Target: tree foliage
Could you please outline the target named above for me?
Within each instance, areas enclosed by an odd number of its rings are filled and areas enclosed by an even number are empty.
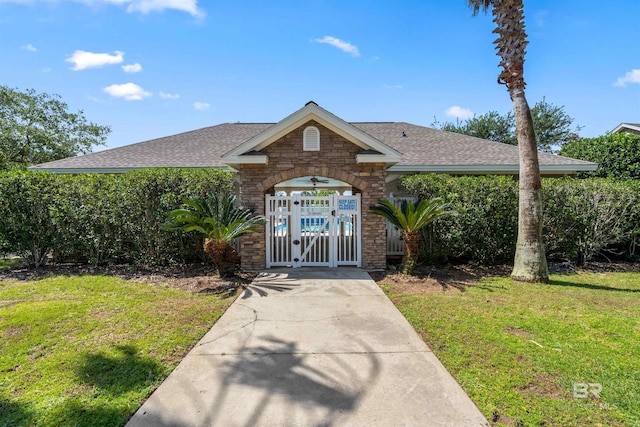
[[[626,179],[640,179],[640,135],[628,133],[616,133],[593,138],[584,138],[568,143],[560,150],[559,154],[565,156],[598,163],[598,169],[594,172],[584,173],[588,176],[604,177]]]
[[[47,162],[90,152],[94,145],[103,145],[111,129],[107,126],[101,126],[87,120],[82,110],[74,113],[68,111],[68,105],[62,101],[60,95],[39,93],[30,88],[23,92],[4,86],[0,86],[0,170],[24,169],[30,165]]]
[[[574,119],[566,113],[564,106],[557,106],[544,99],[536,103],[531,109],[538,150],[546,152],[555,152],[559,148],[570,142],[577,140],[581,126],[573,126]],[[515,117],[511,111],[501,115],[498,111],[491,111],[462,121],[440,123],[436,120],[431,126],[442,130],[464,134],[497,142],[513,145],[517,145]]]

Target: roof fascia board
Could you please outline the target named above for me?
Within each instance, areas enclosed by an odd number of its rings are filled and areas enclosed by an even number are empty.
[[[46,172],[61,174],[119,174],[138,170],[155,169],[171,169],[192,170],[213,169],[227,171],[235,171],[233,168],[226,166],[220,167],[137,167],[115,168],[40,168],[32,167],[26,168],[31,171]]]
[[[393,164],[397,163],[401,161],[401,157],[396,157],[388,156],[380,154],[356,154],[356,163],[360,164],[361,163],[386,163]]]
[[[227,164],[233,164],[237,165],[242,164],[268,164],[269,157],[265,154],[260,155],[251,155],[229,156],[224,159]]]
[[[344,137],[348,140],[364,149],[373,149],[380,152],[384,155],[396,158],[401,158],[401,154],[392,148],[367,134],[359,129],[320,107],[314,103],[309,103],[299,110],[230,151],[221,157],[225,162],[232,163],[230,159],[241,155],[252,150],[259,151],[262,149],[310,120],[314,120],[336,133]]]
[[[632,130],[639,131],[640,133],[640,126],[633,125],[633,124],[626,123],[622,123],[616,127],[612,132],[612,133],[616,133],[620,132],[623,128],[631,129]]]
[[[423,172],[446,173],[519,173],[519,165],[490,165],[395,165],[387,169],[388,172]],[[588,164],[562,165],[540,165],[540,173],[570,173],[595,171],[598,165],[594,163]]]

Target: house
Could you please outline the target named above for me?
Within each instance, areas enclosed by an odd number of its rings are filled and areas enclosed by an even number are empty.
[[[264,232],[245,235],[239,243],[243,269],[256,269],[277,266],[331,266],[353,265],[373,269],[386,266],[386,235],[384,219],[369,213],[367,208],[397,189],[398,177],[419,173],[476,174],[517,174],[519,169],[518,147],[401,122],[347,122],[310,101],[302,108],[277,123],[227,123],[87,155],[36,165],[29,169],[62,173],[116,173],[151,167],[190,168],[218,168],[236,171],[240,203],[269,219]],[[540,171],[543,176],[563,176],[596,169],[597,164],[544,153],[539,153]],[[336,194],[325,196],[306,196],[299,191],[313,188],[337,190]]]
[[[616,127],[612,132],[612,134],[619,133],[630,133],[638,135],[640,135],[640,123],[622,123]]]

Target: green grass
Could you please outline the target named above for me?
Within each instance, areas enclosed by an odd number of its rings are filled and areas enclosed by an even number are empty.
[[[9,268],[18,265],[24,260],[21,258],[0,258],[0,269]]]
[[[122,426],[149,395],[172,370],[186,353],[220,316],[233,300],[211,295],[194,295],[183,291],[99,276],[58,276],[36,281],[0,280],[0,426],[28,425],[49,426]]]
[[[463,292],[422,295],[396,294],[391,286],[382,285],[396,305],[474,401],[486,417],[497,425],[547,426],[551,425],[572,426],[594,425],[609,426],[640,426],[640,273],[585,273],[566,275],[553,275],[549,285],[516,283],[507,278],[491,278],[469,287]],[[597,391],[597,386],[581,386],[580,383],[600,384],[602,389],[598,397],[582,398],[585,387]]]

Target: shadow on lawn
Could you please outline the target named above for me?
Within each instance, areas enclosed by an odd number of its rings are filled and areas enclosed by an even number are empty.
[[[33,424],[34,420],[34,414],[30,407],[23,403],[17,402],[14,400],[10,400],[4,397],[0,397],[0,426],[29,425]]]
[[[82,355],[82,361],[76,369],[76,373],[80,382],[87,385],[96,387],[113,395],[118,395],[133,389],[148,387],[152,386],[159,380],[166,376],[162,366],[152,358],[147,356],[140,356],[136,348],[130,345],[115,346],[120,355],[116,356],[106,355],[102,353],[86,353]]]
[[[578,283],[569,281],[561,280],[550,280],[549,285],[560,286],[581,288],[586,289],[599,290],[621,292],[640,293],[640,289],[617,288],[613,287],[584,283]]]
[[[132,409],[113,405],[105,404],[105,406],[100,406],[94,403],[80,401],[75,399],[67,400],[61,405],[53,410],[48,416],[49,420],[55,420],[56,425],[84,427],[105,427],[122,425],[130,418]]]

